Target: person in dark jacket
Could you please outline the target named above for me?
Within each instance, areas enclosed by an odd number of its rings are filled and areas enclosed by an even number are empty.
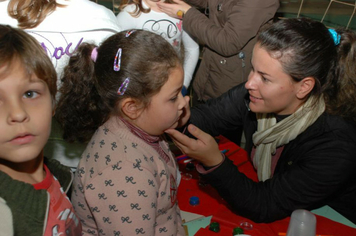
[[[316,209],[326,205],[334,209],[352,222],[356,223],[356,160],[356,75],[356,33],[351,31],[327,29],[322,23],[306,19],[301,18],[280,20],[259,33],[251,61],[252,68],[247,82],[233,88],[218,98],[193,108],[190,113],[188,106],[186,116],[180,124],[190,123],[187,129],[194,139],[172,129],[166,131],[172,138],[177,146],[186,154],[200,162],[197,169],[232,207],[238,214],[257,222],[271,222],[290,216],[295,209]],[[231,161],[220,153],[218,146],[213,137],[235,126],[243,127],[246,137],[246,149],[258,174],[259,182],[254,182],[238,171]]]

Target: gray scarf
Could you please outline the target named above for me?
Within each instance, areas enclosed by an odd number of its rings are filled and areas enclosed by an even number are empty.
[[[271,163],[272,155],[276,152],[276,148],[286,144],[295,139],[299,134],[303,132],[316,121],[319,116],[325,111],[325,104],[323,96],[319,98],[311,97],[294,113],[281,121],[277,123],[274,114],[257,113],[256,115],[258,123],[257,131],[253,135],[253,141],[256,148],[255,154],[253,160],[254,165],[257,170],[259,180],[264,181],[271,178]]]

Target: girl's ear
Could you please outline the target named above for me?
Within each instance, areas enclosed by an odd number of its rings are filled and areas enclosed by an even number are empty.
[[[56,116],[55,115],[56,110],[57,106],[54,100],[52,102],[52,117]]]
[[[143,110],[140,102],[132,98],[124,98],[120,104],[120,108],[123,113],[129,118],[132,120],[134,120],[138,118],[141,114]]]
[[[315,79],[312,77],[307,77],[300,81],[300,86],[298,91],[296,95],[299,98],[297,99],[301,99],[301,100],[307,97],[310,92],[311,92],[315,85]]]

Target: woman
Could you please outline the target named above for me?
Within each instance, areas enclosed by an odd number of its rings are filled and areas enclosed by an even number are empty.
[[[293,210],[301,208],[311,210],[328,205],[350,220],[355,224],[356,194],[356,95],[355,67],[356,37],[354,32],[345,30],[329,31],[322,23],[306,19],[285,19],[277,22],[259,34],[253,52],[252,61],[252,70],[246,83],[233,88],[218,98],[192,109],[189,122],[188,131],[198,139],[192,139],[172,129],[166,131],[174,140],[176,144],[183,152],[202,163],[197,168],[238,214],[257,222],[271,222],[289,216]],[[257,171],[260,182],[254,182],[238,171],[236,167],[219,152],[218,146],[212,137],[236,126],[243,126],[246,137],[246,148]],[[187,112],[183,125],[189,119],[189,112]]]

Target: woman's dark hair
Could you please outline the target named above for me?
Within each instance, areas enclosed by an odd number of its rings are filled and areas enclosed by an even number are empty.
[[[0,25],[0,67],[6,67],[10,68],[15,61],[18,60],[24,65],[28,74],[30,75],[33,73],[40,79],[44,80],[48,87],[52,97],[53,103],[55,102],[55,96],[57,91],[57,87],[56,83],[57,79],[57,75],[52,63],[49,58],[45,51],[41,46],[37,40],[22,30],[10,27],[11,26]]]
[[[174,48],[162,37],[158,35],[147,31],[139,30],[132,30],[130,34],[126,32],[121,32],[114,35],[105,40],[97,50],[98,54],[95,62],[90,58],[95,45],[86,43],[81,45],[77,50],[75,55],[71,57],[69,63],[65,69],[62,79],[62,86],[60,90],[61,96],[59,100],[56,113],[56,117],[64,130],[64,138],[69,141],[88,141],[97,128],[105,122],[112,115],[118,115],[117,106],[122,99],[128,97],[132,98],[142,103],[143,108],[147,107],[152,96],[159,92],[168,79],[171,70],[182,64]],[[120,47],[122,51],[120,69],[119,71],[113,70],[115,57]],[[123,95],[118,95],[118,90],[127,77],[130,79],[127,89]]]
[[[279,60],[282,65],[284,72],[290,75],[294,81],[298,82],[307,77],[313,77],[316,82],[310,96],[319,96],[323,95],[326,101],[326,112],[355,120],[356,120],[356,86],[356,33],[350,30],[338,29],[336,31],[340,38],[340,44],[336,45],[331,34],[324,24],[310,19],[302,18],[281,19],[266,29],[262,30],[257,37],[257,41],[263,48],[267,50],[272,57]]]

